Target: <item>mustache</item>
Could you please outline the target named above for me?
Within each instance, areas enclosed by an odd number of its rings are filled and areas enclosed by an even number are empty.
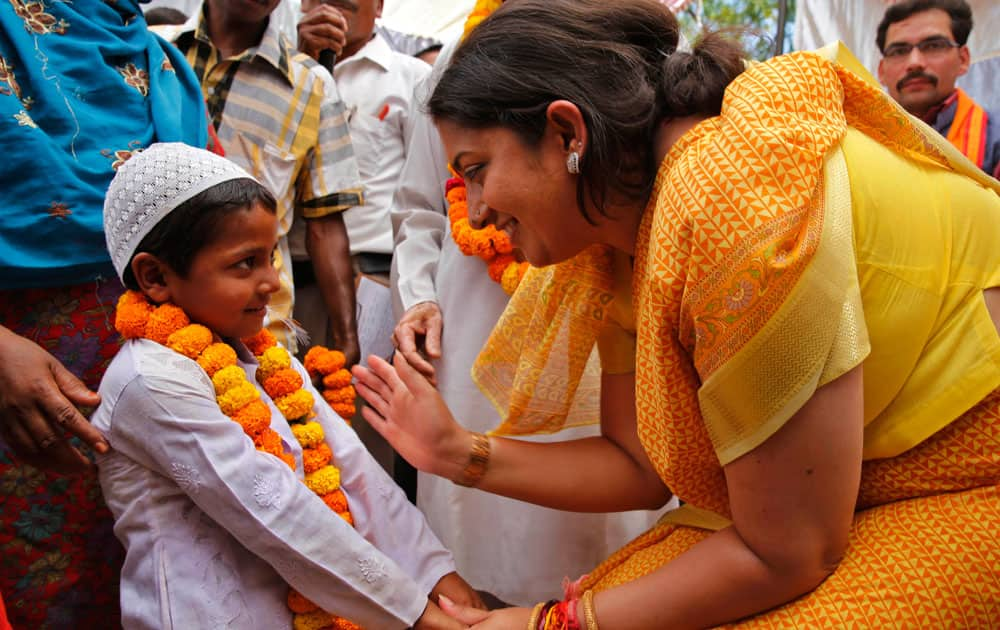
[[[914,79],[923,79],[928,81],[934,86],[936,86],[939,80],[934,76],[918,70],[906,74],[897,84],[897,91],[901,91],[904,83]]]

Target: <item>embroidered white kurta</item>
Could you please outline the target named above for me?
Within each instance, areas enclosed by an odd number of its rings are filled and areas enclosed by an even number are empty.
[[[274,456],[257,451],[240,426],[220,411],[210,378],[195,362],[147,339],[127,342],[108,368],[100,388],[102,403],[91,421],[107,438],[113,450],[97,459],[103,492],[116,521],[114,531],[127,550],[120,584],[124,628],[174,629],[213,628],[270,629],[291,628],[291,616],[285,602],[288,583],[323,608],[370,628],[403,628],[412,625],[424,611],[429,592],[441,577],[454,570],[454,562],[416,509],[367,452],[352,429],[330,409],[311,385],[318,421],[325,431],[357,529],[351,527],[302,483],[302,450],[283,417],[266,395],[262,396],[272,410],[272,426],[296,461],[296,472]],[[257,363],[241,343],[235,343],[241,366],[252,384]],[[293,359],[293,366],[310,382],[302,366]]]

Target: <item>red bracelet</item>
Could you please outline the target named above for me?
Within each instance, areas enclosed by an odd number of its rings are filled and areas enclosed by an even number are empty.
[[[579,601],[579,597],[571,597],[561,603],[565,606],[566,614],[566,630],[582,630],[577,615],[577,604]]]

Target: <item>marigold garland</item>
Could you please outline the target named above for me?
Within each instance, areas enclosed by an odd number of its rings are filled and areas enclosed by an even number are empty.
[[[356,392],[351,382],[351,376],[349,371],[345,369],[346,359],[343,353],[317,346],[310,349],[305,356],[303,363],[310,376],[314,380],[323,397],[338,415],[349,422],[356,412],[355,402]]]
[[[196,361],[212,380],[220,410],[235,421],[253,441],[256,449],[278,457],[294,470],[296,466],[295,458],[284,451],[280,435],[270,428],[271,411],[237,362],[236,352],[228,344],[216,341],[212,332],[200,324],[191,324],[183,310],[172,304],[153,305],[140,292],[128,291],[119,299],[115,317],[115,327],[125,339],[148,338]],[[353,520],[344,494],[340,489],[340,471],[332,464],[332,453],[320,424],[312,420],[314,400],[312,394],[304,388],[302,376],[292,368],[290,355],[267,330],[263,330],[242,341],[258,360],[256,379],[289,423],[291,430],[303,449],[304,484],[316,493],[330,509],[353,526]],[[293,627],[299,629],[340,628],[346,630],[361,630],[353,622],[324,611],[291,588],[287,600],[293,615]],[[328,369],[321,374],[330,377],[331,385],[343,383],[343,354],[322,348],[312,348],[313,361]]]

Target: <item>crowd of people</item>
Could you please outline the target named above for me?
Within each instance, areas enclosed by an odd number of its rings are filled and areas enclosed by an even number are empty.
[[[163,3],[145,16],[136,0],[57,2],[13,0],[0,16],[0,141],[5,150],[0,275],[0,628],[519,628],[558,630],[684,627],[991,627],[1000,614],[1000,255],[1000,120],[955,84],[969,70],[973,11],[964,0],[886,1],[880,24],[865,24],[881,55],[874,77],[842,44],[751,63],[727,34],[706,33],[687,46],[673,13],[684,5],[653,0],[479,0],[455,41],[439,42],[379,26],[382,0],[209,0]],[[394,355],[361,357],[354,291],[361,278],[384,284],[392,293]],[[340,396],[353,377],[359,398]]]

